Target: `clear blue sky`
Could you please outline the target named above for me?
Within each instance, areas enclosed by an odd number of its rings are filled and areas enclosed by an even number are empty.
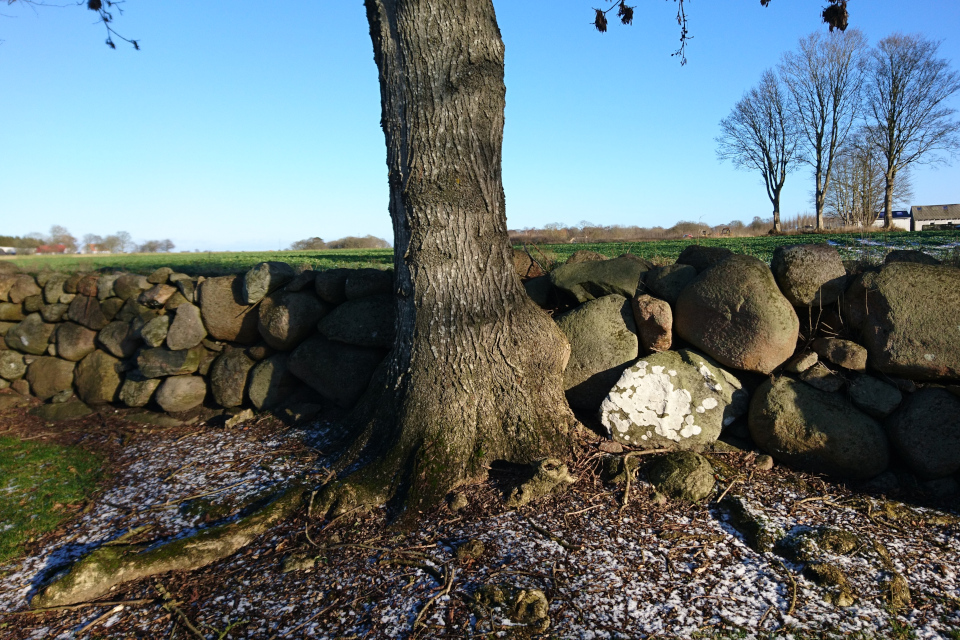
[[[0,108],[0,234],[22,235],[62,223],[76,236],[128,230],[136,241],[170,237],[181,250],[258,250],[284,248],[299,238],[373,234],[392,240],[388,215],[384,142],[379,126],[379,88],[361,0],[270,3],[235,0],[230,3],[128,0],[116,24],[119,32],[142,41],[139,53],[119,42],[116,52],[103,45],[105,34],[91,12],[71,5],[57,8],[0,5]],[[818,28],[822,0],[776,0],[766,9],[755,0],[691,1],[688,8],[692,36],[686,68],[670,55],[678,45],[674,1],[638,0],[634,25],[599,34],[591,26],[591,7],[607,2],[501,0],[495,3],[506,48],[507,107],[504,152],[504,175],[509,228],[541,226],[551,222],[668,226],[683,218],[716,224],[771,214],[760,178],[715,160],[718,123],[752,84],[803,36]],[[874,42],[897,30],[944,40],[940,54],[960,66],[960,1],[851,0],[852,22]],[[960,202],[960,164],[914,172],[915,204]],[[811,209],[809,172],[802,169],[787,179],[782,210],[786,217]]]

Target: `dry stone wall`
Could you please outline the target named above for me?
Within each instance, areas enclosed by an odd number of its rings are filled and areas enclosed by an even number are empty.
[[[393,340],[392,272],[373,269],[341,269],[297,272],[285,263],[269,262],[259,264],[245,274],[206,278],[189,276],[164,267],[146,276],[127,273],[19,273],[8,263],[0,263],[0,390],[10,388],[57,406],[44,415],[78,415],[78,405],[116,404],[182,414],[203,405],[227,408],[249,406],[269,410],[298,395],[348,408],[358,400]]]

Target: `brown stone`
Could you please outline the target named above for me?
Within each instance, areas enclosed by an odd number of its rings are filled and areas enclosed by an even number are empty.
[[[42,295],[42,290],[37,284],[33,276],[23,274],[17,276],[8,294],[10,302],[17,304],[21,304],[27,297]]]
[[[672,344],[672,336],[673,314],[670,306],[666,301],[644,294],[632,297],[632,311],[636,323],[641,353],[668,351]]]
[[[514,266],[517,273],[522,279],[527,279],[541,276],[545,274],[538,263],[534,260],[528,252],[520,249],[514,249],[513,254]]]
[[[139,303],[149,308],[158,309],[164,306],[173,294],[177,292],[177,288],[167,284],[158,284],[148,290],[141,293],[138,299]]]
[[[244,344],[250,344],[258,341],[258,314],[254,312],[256,306],[242,304],[243,276],[224,276],[204,280],[198,290],[199,304],[204,324],[210,336],[217,340],[238,342]]]
[[[98,293],[98,283],[99,277],[94,274],[83,276],[77,283],[75,293],[86,296],[96,297]]]
[[[43,401],[51,398],[60,392],[72,390],[74,374],[75,363],[54,357],[40,357],[30,364],[26,373],[26,378],[30,384],[34,395]]]
[[[867,352],[865,348],[851,341],[835,338],[822,338],[814,341],[812,345],[813,350],[822,358],[834,364],[847,369],[858,371],[865,371],[867,362]]]
[[[68,316],[71,320],[88,328],[93,330],[98,331],[106,327],[109,322],[103,313],[99,302],[96,297],[84,295],[78,295],[70,304],[68,312]]]
[[[77,365],[75,373],[75,381],[78,394],[82,400],[88,404],[102,404],[112,402],[117,399],[121,383],[121,378],[119,372],[119,360],[103,351],[97,350],[87,356]]]
[[[61,323],[56,332],[56,344],[59,357],[75,362],[81,360],[96,349],[95,340],[97,333],[81,325],[71,322]]]

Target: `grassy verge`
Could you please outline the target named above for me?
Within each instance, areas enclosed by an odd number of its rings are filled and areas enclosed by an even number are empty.
[[[99,457],[79,448],[25,441],[10,437],[0,437],[0,565],[17,556],[24,543],[54,529],[75,512],[79,502],[90,495],[100,477],[101,461]]]

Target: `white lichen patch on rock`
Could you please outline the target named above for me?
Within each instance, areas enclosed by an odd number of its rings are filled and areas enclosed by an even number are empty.
[[[737,388],[727,382],[729,374],[725,374],[704,356],[687,350],[655,354],[637,362],[626,370],[601,405],[601,421],[613,438],[625,443],[651,448],[667,446],[682,449],[698,449],[717,439]]]

